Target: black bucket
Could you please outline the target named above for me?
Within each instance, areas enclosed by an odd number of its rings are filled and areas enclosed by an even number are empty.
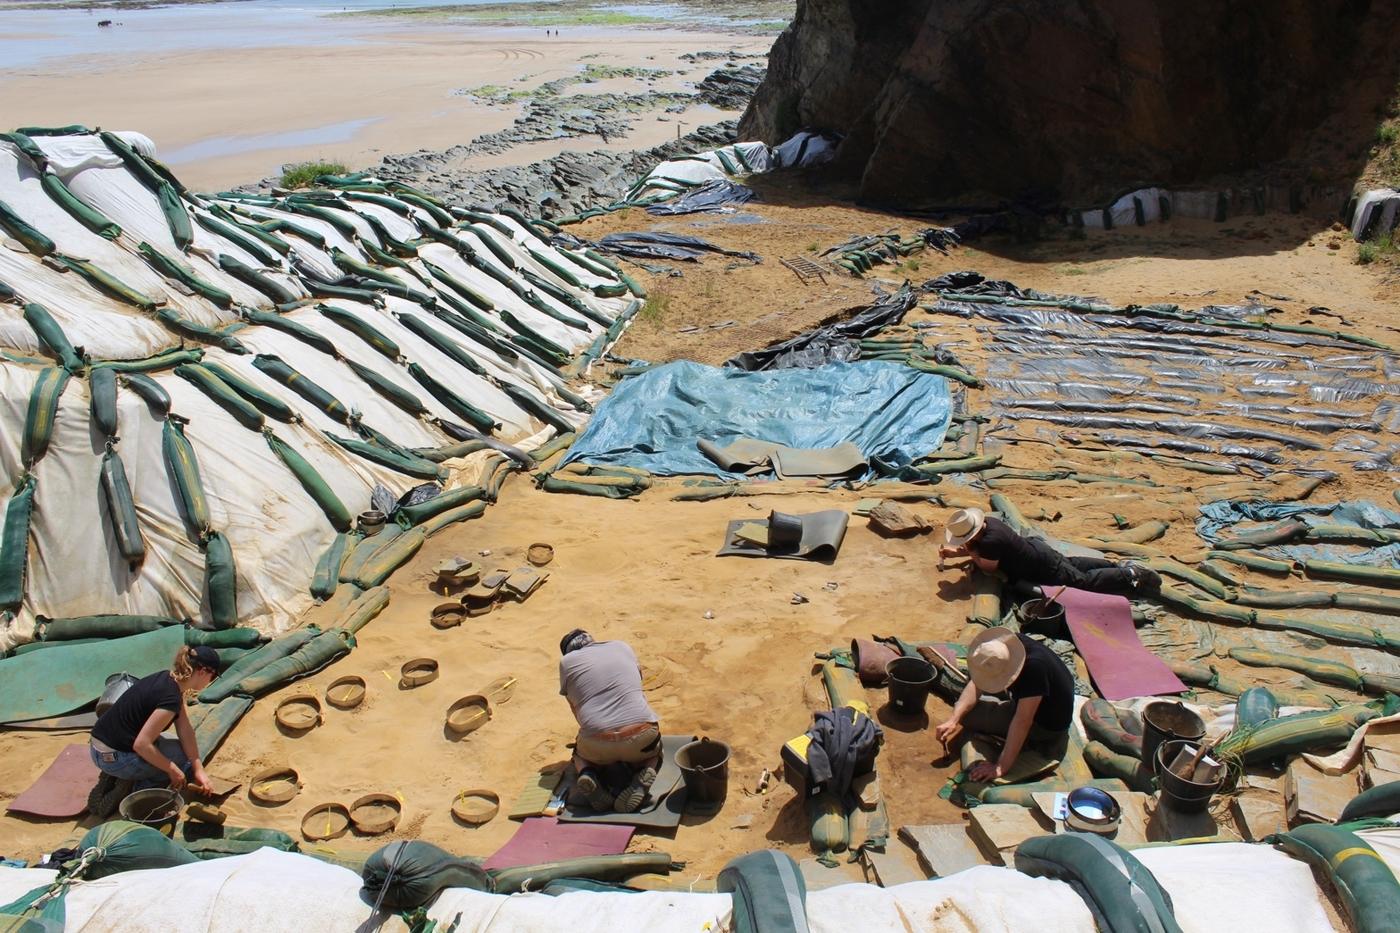
[[[120,818],[157,830],[167,837],[172,837],[183,805],[183,799],[179,793],[169,788],[153,788],[133,793],[124,798],[119,807]]]
[[[1043,598],[1029,600],[1017,606],[1016,615],[1022,632],[1054,638],[1064,638],[1068,634],[1065,621],[1065,609],[1061,603],[1050,601],[1048,609],[1044,608],[1047,600]]]
[[[675,760],[681,772],[687,792],[687,801],[705,808],[718,809],[725,801],[727,794],[728,762],[731,750],[726,743],[703,738],[683,746],[677,751]]]
[[[901,657],[887,663],[889,705],[900,715],[916,716],[924,714],[926,701],[935,679],[936,672],[932,665],[922,658]]]
[[[1162,800],[1178,813],[1197,813],[1207,809],[1213,796],[1223,784],[1223,777],[1209,783],[1201,783],[1184,779],[1171,772],[1168,767],[1185,746],[1200,747],[1196,742],[1172,739],[1162,742],[1157,748],[1153,761]]]
[[[1142,760],[1152,766],[1158,746],[1165,741],[1172,740],[1200,741],[1205,735],[1205,725],[1202,719],[1178,701],[1154,701],[1146,705],[1142,710],[1143,732],[1143,749]]]

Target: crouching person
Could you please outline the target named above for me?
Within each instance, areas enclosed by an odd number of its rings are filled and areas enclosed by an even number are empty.
[[[988,783],[1009,774],[1024,749],[1029,747],[1050,760],[1062,760],[1067,748],[1074,707],[1074,681],[1066,665],[1043,644],[1001,626],[978,633],[969,646],[967,660],[970,678],[947,720],[935,728],[935,737],[947,747],[965,732],[1003,739],[1002,750],[995,761],[979,761],[969,770],[969,780]]]
[[[585,803],[595,811],[631,813],[640,809],[657,774],[661,758],[661,734],[656,716],[643,695],[640,667],[635,653],[624,641],[596,641],[584,630],[576,629],[565,635],[560,644],[560,692],[568,701],[579,726],[575,747],[574,762],[577,778],[570,796],[570,803]],[[615,796],[610,789],[623,781],[609,782],[606,775],[621,768],[630,770],[630,778]]]
[[[90,755],[101,775],[89,798],[89,812],[102,819],[112,814],[127,792],[168,785],[179,792],[189,785],[203,794],[212,791],[204,770],[184,696],[204,690],[219,674],[219,658],[214,649],[206,646],[182,646],[170,667],[133,682],[96,721],[90,736]],[[172,739],[161,735],[173,722],[178,738]]]

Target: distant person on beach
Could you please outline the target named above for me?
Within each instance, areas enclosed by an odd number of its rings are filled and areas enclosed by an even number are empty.
[[[945,545],[939,550],[942,557],[971,556],[971,565],[987,573],[1002,573],[1010,582],[1042,587],[1065,586],[1088,591],[1135,597],[1150,597],[1160,592],[1161,577],[1152,570],[1133,562],[1116,562],[1094,557],[1065,557],[1040,538],[1020,535],[1003,522],[975,508],[955,511],[945,525]]]
[[[90,755],[101,775],[89,798],[89,811],[100,819],[110,815],[129,791],[168,785],[178,792],[188,785],[204,795],[212,790],[201,760],[185,702],[185,695],[203,690],[219,675],[219,658],[214,649],[206,646],[183,646],[176,654],[171,668],[134,681],[98,719],[90,734]],[[174,723],[177,738],[162,737],[162,733]]]
[[[584,803],[594,811],[632,813],[640,809],[655,778],[661,759],[661,736],[657,717],[644,698],[639,661],[630,646],[621,641],[596,641],[585,630],[575,629],[561,639],[560,692],[568,701],[579,726],[573,759],[577,777],[570,796],[570,803]]]
[[[1074,705],[1074,682],[1066,665],[1052,651],[1039,642],[999,626],[980,632],[968,647],[969,680],[947,720],[935,728],[935,736],[946,748],[964,733],[1001,739],[1001,750],[995,761],[979,761],[969,770],[968,778],[977,782],[990,782],[1009,774],[1025,748],[1030,748],[1050,762],[1061,760],[1066,752]]]

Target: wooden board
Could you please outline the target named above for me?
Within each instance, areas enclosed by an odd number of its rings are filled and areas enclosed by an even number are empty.
[[[1347,803],[1358,794],[1357,775],[1353,773],[1333,776],[1324,774],[1310,765],[1300,756],[1291,760],[1285,775],[1285,793],[1286,814],[1290,825],[1306,822],[1334,823],[1340,816]]]
[[[988,864],[987,860],[970,837],[965,823],[951,824],[902,826],[899,831],[899,837],[915,849],[923,866],[932,877],[946,877],[968,868]]]
[[[1288,824],[1283,800],[1281,796],[1249,790],[1231,799],[1231,809],[1241,834],[1246,842],[1261,842],[1266,836],[1287,831]]]
[[[1014,850],[1026,839],[1053,833],[1053,828],[1048,820],[1041,820],[1036,811],[1014,804],[983,804],[971,810],[968,834],[993,864],[999,862],[1008,867],[1014,867]]]

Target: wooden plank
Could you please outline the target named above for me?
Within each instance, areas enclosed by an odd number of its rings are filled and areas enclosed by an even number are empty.
[[[964,824],[952,824],[902,826],[899,831],[899,837],[915,849],[922,864],[932,877],[947,877],[965,869],[989,863],[970,837]]]

